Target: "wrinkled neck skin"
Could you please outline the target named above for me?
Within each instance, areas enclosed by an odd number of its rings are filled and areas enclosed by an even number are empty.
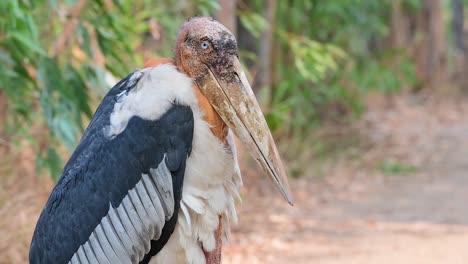
[[[223,143],[226,143],[227,134],[229,129],[222,119],[209,102],[208,100],[196,83],[193,83],[193,87],[201,110],[203,111],[205,121],[210,124],[212,133]],[[193,79],[205,73],[197,67],[198,62],[193,62],[188,55],[182,56],[182,54],[176,52],[176,55],[174,60],[176,66],[179,71],[187,75]],[[144,66],[145,68],[150,67],[154,67],[161,64],[172,63],[174,62],[167,58],[154,58],[147,61]],[[188,69],[192,69],[189,72]]]
[[[211,125],[211,130],[213,133],[221,142],[226,143],[226,139],[228,132],[228,128],[227,126],[209,102],[208,100],[196,83],[193,83],[195,93],[199,103],[200,108],[204,113],[204,117],[205,121]],[[200,63],[192,60],[190,54],[185,54],[181,52],[176,52],[175,59],[177,69],[181,72],[187,75],[193,80],[205,74],[206,68],[204,67],[200,67]]]

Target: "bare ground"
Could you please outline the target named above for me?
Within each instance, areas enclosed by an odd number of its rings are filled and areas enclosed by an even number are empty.
[[[454,100],[436,102],[411,96],[396,99],[390,107],[372,107],[357,126],[361,137],[371,144],[359,150],[358,157],[352,160],[337,159],[323,172],[327,175],[310,176],[306,169],[304,177],[291,184],[296,197],[295,207],[290,207],[273,191],[268,192],[251,190],[246,196],[244,203],[239,208],[240,224],[235,228],[231,245],[224,249],[225,263],[423,263],[468,263],[468,106],[465,102]],[[409,164],[417,169],[412,173],[397,172],[388,174],[375,168],[383,160]]]
[[[285,203],[271,185],[261,178],[252,176],[258,173],[247,164],[244,168],[245,187],[243,195],[245,201],[238,207],[239,224],[233,228],[231,243],[223,249],[224,263],[433,263],[468,263],[468,174],[468,105],[461,100],[447,99],[436,101],[407,95],[396,98],[391,105],[376,103],[364,116],[363,120],[356,123],[353,131],[358,131],[358,146],[348,154],[324,161],[311,160],[309,166],[303,170],[303,176],[291,182],[296,202],[293,208]],[[52,185],[50,181],[36,178],[33,171],[26,169],[12,173],[8,167],[32,159],[32,153],[23,152],[10,159],[0,157],[0,172],[0,263],[27,263],[28,246],[35,223]],[[388,171],[377,166],[384,161],[390,161],[396,164],[411,165],[416,170]]]

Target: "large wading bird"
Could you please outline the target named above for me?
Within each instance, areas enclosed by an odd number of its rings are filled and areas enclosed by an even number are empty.
[[[108,263],[158,263],[220,263],[222,243],[229,237],[230,223],[237,223],[235,204],[242,182],[237,161],[234,140],[235,134],[274,183],[287,201],[293,204],[285,172],[267,124],[239,62],[236,40],[231,32],[218,22],[210,18],[199,17],[187,21],[179,31],[176,43],[174,61],[166,59],[153,59],[142,70],[137,70],[122,80],[109,91],[96,111],[79,144],[66,165],[38,220],[30,248],[30,263]]]

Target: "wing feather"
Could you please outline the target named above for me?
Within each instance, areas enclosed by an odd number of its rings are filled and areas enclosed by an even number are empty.
[[[89,243],[85,243],[83,246],[85,254],[86,255],[88,259],[88,263],[99,263],[95,255],[94,250],[90,247]]]
[[[142,176],[142,181],[149,196],[153,205],[155,216],[156,217],[152,218],[156,222],[162,222],[166,219],[165,218],[164,210],[159,199],[157,192],[153,187],[154,185],[152,181],[149,176],[146,174]],[[152,239],[156,239],[161,236],[161,231],[160,229],[156,229]]]
[[[174,201],[172,191],[172,178],[167,167],[165,162],[164,162],[155,169],[150,169],[150,173],[154,182],[154,185],[164,210],[166,217],[166,221],[173,215],[174,209]]]
[[[157,223],[159,224],[152,224],[153,219],[150,219],[146,212],[147,211],[143,208],[143,204],[140,199],[138,195],[135,186],[135,188],[130,191],[128,195],[129,195],[129,200],[135,211],[137,215],[137,216],[141,222],[142,230],[142,232],[144,236],[144,240],[147,241],[148,245],[148,251],[149,249],[149,243],[151,239],[152,235],[151,232],[151,228],[155,226],[156,225],[160,225],[162,229],[163,224]]]
[[[107,264],[112,264],[108,258],[107,255],[113,253],[114,253],[112,249],[110,250],[108,250],[107,254],[106,252],[100,243],[99,240],[96,235],[96,232],[93,232],[88,242],[91,248],[94,252],[98,263]]]
[[[117,241],[114,243],[116,243],[121,247],[113,246],[110,242],[108,236],[104,231],[102,227],[102,224],[99,224],[94,233],[97,240],[103,250],[103,251],[111,264],[115,263],[117,264],[122,263],[119,259],[117,252],[116,254],[116,249],[119,250],[124,250],[121,244]]]
[[[109,217],[110,216],[109,220],[113,229],[116,233],[118,236],[119,241],[125,246],[127,253],[128,254],[129,254],[131,258],[135,258],[134,252],[136,251],[137,241],[135,241],[133,236],[131,235],[130,230],[131,232],[130,226],[126,227],[125,220],[123,220],[123,218],[121,214],[119,214],[118,209],[112,208],[109,212]],[[126,225],[131,225],[131,223],[130,223]],[[126,213],[123,214],[126,216]],[[121,210],[123,210],[122,207]]]
[[[79,144],[67,163],[37,223],[30,249],[30,263],[136,263],[157,253],[168,240],[174,229],[180,204],[186,160],[191,151],[193,132],[193,114],[190,106],[174,104],[156,120],[148,120],[135,116],[131,117],[123,130],[118,134],[108,137],[106,131],[110,124],[114,106],[122,97],[137,91],[138,82],[144,75],[141,71],[130,75],[110,90],[97,110]]]
[[[89,263],[89,261],[85,253],[83,248],[81,246],[78,250],[77,254],[78,256],[79,263]]]
[[[127,247],[122,241],[119,236],[114,226],[110,220],[110,218],[104,218],[102,224],[101,223],[104,233],[104,235],[109,238],[109,242],[110,242],[114,251],[117,255],[119,260],[120,260],[124,263],[127,263],[131,261],[131,254],[132,250],[128,248]]]
[[[117,209],[117,212],[122,221],[122,224],[124,227],[131,240],[132,245],[134,246],[134,250],[133,255],[134,253],[139,261],[140,257],[140,256],[144,255],[143,242],[139,235],[139,232],[136,230],[135,225],[132,221],[132,218],[128,213],[129,210],[127,209],[125,205],[128,200],[127,196],[123,201],[121,206]],[[141,224],[137,224],[136,227],[141,226]],[[134,219],[133,217],[133,221],[136,221],[135,217]]]
[[[155,210],[154,206],[145,188],[143,183],[143,179],[136,185],[136,189],[135,194],[137,195],[138,199],[141,204],[141,208],[143,208],[145,216],[145,217],[148,221],[152,220],[155,222],[161,223],[164,221],[159,220],[157,213]],[[151,239],[154,237],[156,226],[149,224],[150,228],[149,233],[149,235]]]
[[[74,255],[71,260],[70,262],[73,264],[80,264],[80,262],[77,255]]]

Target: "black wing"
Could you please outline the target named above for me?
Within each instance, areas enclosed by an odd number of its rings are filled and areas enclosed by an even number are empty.
[[[191,151],[193,132],[193,114],[190,107],[176,104],[157,120],[144,120],[138,117],[132,117],[124,131],[112,139],[106,137],[104,131],[110,122],[110,117],[119,94],[130,90],[136,85],[134,72],[110,90],[99,107],[75,151],[66,165],[62,174],[38,220],[31,244],[30,253],[30,263],[136,263],[145,257],[145,261],[157,253],[168,240],[174,229],[180,204],[186,160]]]

